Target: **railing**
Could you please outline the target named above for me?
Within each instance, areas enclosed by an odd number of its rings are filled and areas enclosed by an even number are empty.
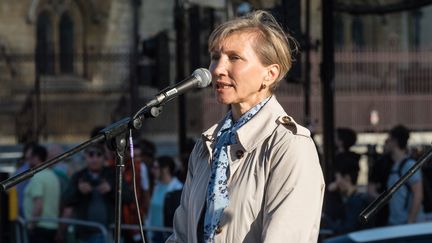
[[[27,224],[31,222],[41,222],[39,221],[54,222],[77,226],[83,226],[97,229],[102,235],[104,242],[111,242],[112,240],[109,236],[108,232],[105,226],[99,223],[89,221],[73,219],[65,218],[49,218],[39,217],[41,218],[36,218],[28,220],[23,220],[25,219],[19,218],[16,222],[18,226],[14,228],[19,232],[14,232],[17,238],[15,243],[28,243],[28,239]]]
[[[31,220],[25,220],[21,218],[16,219],[14,227],[15,229],[14,235],[15,235],[14,243],[28,243],[27,224],[31,222],[47,221],[60,223],[67,224],[70,226],[83,226],[87,227],[96,228],[102,235],[104,239],[104,242],[109,243],[114,242],[114,239],[111,238],[110,232],[113,231],[115,224],[110,225],[109,230],[103,225],[99,223],[89,221],[81,220],[66,218],[45,218],[41,217],[39,218],[35,218]],[[173,229],[169,227],[152,227],[144,226],[143,228],[144,232],[153,232],[172,233]],[[122,231],[129,230],[140,230],[139,225],[122,224],[121,227]],[[321,238],[325,238],[332,235],[334,233],[330,230],[326,229],[321,229],[319,234]],[[76,243],[74,242],[66,241],[69,243]]]
[[[114,242],[114,239],[112,239],[112,234],[110,234],[114,228],[114,224],[111,224],[108,228],[100,223],[90,221],[74,219],[66,218],[49,218],[42,217],[36,218],[30,220],[26,220],[22,218],[19,218],[15,221],[14,230],[15,243],[28,243],[28,236],[27,227],[28,223],[33,222],[47,221],[48,222],[55,222],[65,224],[69,226],[83,226],[93,228],[98,230],[102,236],[105,243]],[[169,227],[157,227],[143,226],[144,232],[153,232],[172,233],[173,229]],[[140,230],[139,225],[122,224],[121,227],[122,231],[133,230]],[[73,242],[67,242],[70,243],[75,243]]]

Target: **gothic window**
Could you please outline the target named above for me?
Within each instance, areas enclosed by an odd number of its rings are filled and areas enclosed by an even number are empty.
[[[36,69],[39,74],[54,74],[54,52],[53,31],[51,17],[47,12],[43,12],[37,17],[36,44]]]
[[[61,17],[59,27],[60,61],[60,72],[68,74],[73,73],[74,69],[73,67],[74,59],[74,24],[72,19],[66,11]]]

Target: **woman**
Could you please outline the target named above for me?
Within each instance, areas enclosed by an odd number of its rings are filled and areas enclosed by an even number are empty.
[[[210,69],[218,102],[229,105],[231,109],[221,121],[205,132],[191,153],[187,178],[183,192],[180,206],[176,211],[174,221],[174,233],[167,242],[195,243],[200,242],[245,242],[249,243],[268,242],[317,242],[324,187],[324,182],[315,147],[308,130],[298,125],[288,116],[272,93],[277,85],[291,67],[291,52],[288,39],[273,17],[265,11],[256,11],[242,18],[233,20],[219,26],[210,36],[209,49],[211,56]]]

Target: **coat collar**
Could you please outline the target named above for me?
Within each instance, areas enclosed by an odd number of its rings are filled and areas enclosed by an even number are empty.
[[[282,107],[278,102],[274,94],[270,99],[253,118],[237,130],[237,140],[239,144],[246,152],[249,152],[255,148],[257,144],[270,135],[276,128],[279,124],[277,119],[282,116],[286,116],[286,113]],[[222,124],[222,121],[226,118],[224,117],[223,119],[202,134],[203,140],[207,145],[210,152],[212,147],[213,148],[216,135]]]

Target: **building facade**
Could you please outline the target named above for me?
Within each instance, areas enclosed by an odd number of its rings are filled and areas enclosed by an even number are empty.
[[[219,8],[199,5],[201,1],[195,0],[184,6],[188,13],[185,22],[187,39],[182,43],[183,59],[176,57],[177,4],[182,1],[132,0],[33,0],[29,1],[0,1],[0,8],[0,139],[0,143],[15,143],[38,139],[48,142],[76,143],[87,139],[93,127],[104,126],[129,115],[157,93],[161,89],[178,81],[176,62],[184,60],[183,72],[186,76],[196,68],[208,66],[206,40],[213,26],[230,16],[249,9],[265,9],[278,13],[284,24],[297,27],[290,29],[303,45],[304,40],[306,0],[290,1],[286,0],[228,1],[228,6],[222,4]],[[360,132],[369,131],[384,131],[395,124],[403,123],[417,130],[432,130],[432,112],[428,105],[431,101],[432,61],[430,57],[432,35],[428,31],[432,17],[432,7],[428,6],[415,11],[378,15],[354,15],[343,12],[335,12],[335,43],[336,51],[335,96],[336,126],[351,126]],[[179,128],[178,120],[185,117],[187,136],[197,137],[203,129],[219,119],[227,108],[216,104],[209,88],[202,92],[192,92],[187,95],[185,110],[180,109],[176,99],[169,103],[159,118],[145,121],[140,135],[162,142],[176,143]],[[321,0],[310,0],[311,117],[309,121],[316,132],[321,132],[322,118],[320,71],[321,49]],[[306,72],[301,68],[300,83],[295,84],[284,82],[277,93],[285,108],[301,122],[305,123],[304,110],[304,92],[302,82]],[[371,124],[371,114],[378,115],[378,124]],[[303,67],[305,56],[304,45],[299,60]],[[299,13],[291,12],[297,5]]]

